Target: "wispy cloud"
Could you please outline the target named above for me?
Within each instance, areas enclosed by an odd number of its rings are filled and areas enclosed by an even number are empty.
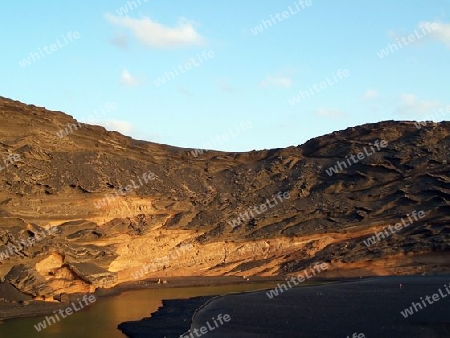
[[[146,47],[153,48],[171,48],[195,45],[201,45],[205,44],[205,40],[196,30],[193,23],[184,18],[180,18],[176,26],[172,27],[165,26],[147,17],[136,19],[125,16],[116,16],[108,13],[104,15],[108,21],[115,26],[127,29],[129,29],[137,40]]]
[[[422,21],[417,26],[414,32],[396,31],[389,31],[388,33],[389,37],[393,40],[397,40],[397,43],[402,46],[411,44],[417,46],[422,46],[423,42],[433,40],[443,43],[449,47],[450,47],[450,23],[444,23],[436,21],[432,22]],[[408,40],[409,36],[411,37],[411,41]],[[399,40],[403,41],[402,45]],[[410,42],[413,41],[414,43]]]
[[[377,90],[369,89],[371,90],[366,90],[362,96],[363,100],[372,100],[378,98],[378,94]]]
[[[399,103],[396,113],[402,115],[411,114],[420,115],[424,114],[429,113],[433,110],[441,106],[441,103],[437,101],[432,101],[420,100],[413,94],[401,94],[399,98]]]
[[[436,40],[445,44],[449,47],[450,47],[450,23],[444,23],[436,22],[438,25],[438,29],[430,32],[430,37]],[[421,22],[420,25],[422,25],[426,24],[425,22]]]
[[[293,83],[290,77],[278,77],[268,76],[268,77],[259,83],[263,87],[270,87],[270,86],[286,88],[287,89],[291,87]]]
[[[129,87],[141,85],[140,84],[140,82],[136,77],[132,76],[130,72],[126,69],[125,68],[122,72],[120,79],[120,83],[125,86],[131,86]]]

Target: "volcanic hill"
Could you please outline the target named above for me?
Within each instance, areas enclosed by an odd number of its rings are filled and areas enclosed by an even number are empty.
[[[329,263],[329,268],[323,277],[414,274],[432,274],[450,271],[450,164],[450,122],[435,123],[429,122],[419,128],[412,122],[389,121],[355,127],[312,139],[296,147],[237,153],[210,151],[194,156],[191,150],[136,140],[97,126],[81,124],[68,115],[0,97],[0,215],[0,275],[6,288],[14,287],[27,297],[50,300],[66,293],[85,292],[139,279],[178,276],[270,276],[294,274],[317,262]],[[367,239],[415,212],[423,211],[426,216],[366,246]],[[329,176],[328,169],[383,140],[388,146]],[[274,198],[278,203],[257,213],[238,224],[232,221],[267,202]],[[58,133],[67,128],[69,135],[61,137]],[[19,245],[21,240],[27,240],[30,245]],[[288,192],[290,198],[279,198]]]

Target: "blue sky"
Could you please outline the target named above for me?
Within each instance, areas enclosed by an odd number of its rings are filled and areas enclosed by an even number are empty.
[[[359,0],[337,1],[300,0],[256,1],[205,1],[99,0],[84,4],[74,0],[8,2],[2,3],[1,37],[3,48],[2,52],[0,95],[25,102],[68,113],[83,122],[88,122],[88,117],[108,104],[115,103],[118,108],[102,114],[97,123],[139,139],[185,147],[204,148],[211,144],[215,149],[233,151],[283,147],[301,144],[313,137],[360,124],[385,120],[428,120],[449,120],[450,114],[435,111],[449,106],[448,83],[450,76],[450,0],[431,1],[377,1]],[[221,136],[247,120],[252,127],[225,140]],[[164,83],[157,80],[180,65],[182,70]],[[292,98],[309,88],[313,94],[292,105]],[[345,70],[349,75],[333,81],[333,76]],[[391,47],[382,58],[378,55],[389,43]],[[414,41],[400,40],[411,35],[415,35]],[[210,140],[219,137],[215,144]]]

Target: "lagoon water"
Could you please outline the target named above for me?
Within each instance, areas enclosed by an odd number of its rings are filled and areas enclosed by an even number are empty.
[[[152,289],[128,291],[118,295],[98,299],[96,303],[48,327],[40,332],[35,331],[34,325],[44,320],[45,316],[32,317],[9,320],[0,325],[0,337],[14,338],[53,337],[76,338],[123,338],[127,337],[116,328],[122,321],[139,320],[145,317],[149,317],[151,313],[156,311],[161,306],[164,299],[183,299],[200,296],[214,295],[218,294],[222,295],[235,292],[241,292],[271,288],[276,284],[260,283],[262,284],[244,284],[223,286]]]

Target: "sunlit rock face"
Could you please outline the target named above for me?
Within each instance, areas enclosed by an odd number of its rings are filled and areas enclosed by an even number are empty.
[[[80,124],[70,116],[0,97],[0,277],[23,293],[38,299],[52,299],[65,293],[88,292],[100,287],[109,288],[119,283],[153,277],[237,275],[241,276],[294,274],[317,262],[327,262],[330,268],[322,276],[352,276],[448,272],[450,189],[448,157],[450,147],[450,123],[383,122],[351,128],[313,139],[301,146],[245,153],[199,152],[141,141],[137,141],[100,127]],[[413,219],[413,211],[423,211],[425,217]],[[411,223],[398,230],[394,226],[403,220]],[[72,125],[71,131],[62,137],[61,131]]]

